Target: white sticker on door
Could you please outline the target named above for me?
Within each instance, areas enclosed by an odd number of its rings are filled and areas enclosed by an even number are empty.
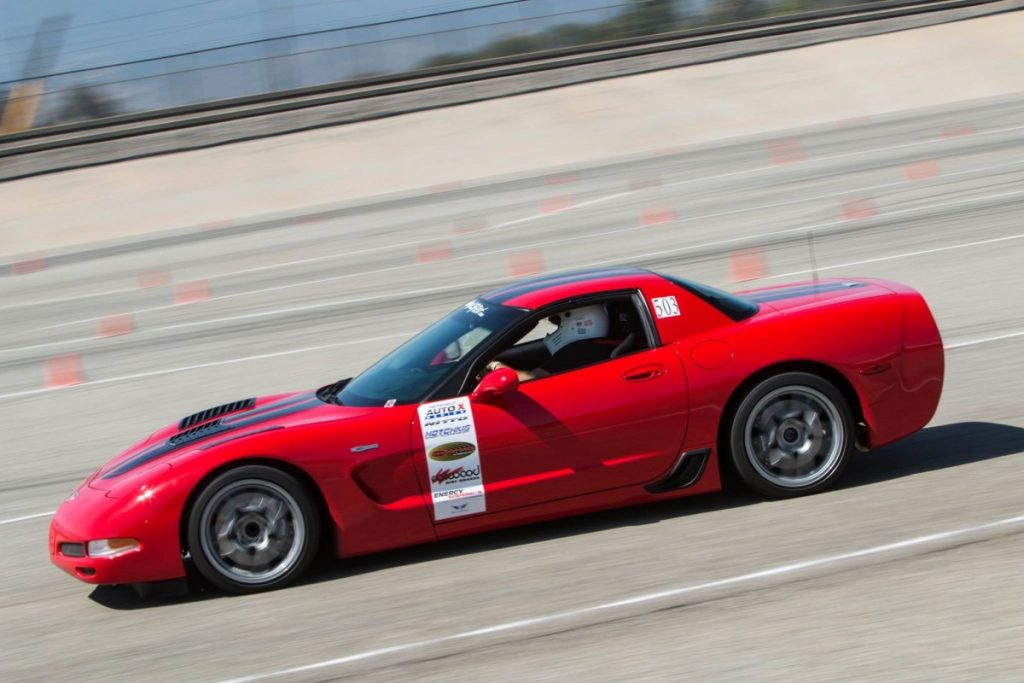
[[[420,405],[418,411],[424,444],[429,482],[435,517],[437,521],[486,511],[484,485],[472,410],[468,397],[459,398]]]
[[[654,306],[656,317],[659,318],[676,317],[681,315],[677,300],[673,295],[664,297],[652,298],[652,302]]]

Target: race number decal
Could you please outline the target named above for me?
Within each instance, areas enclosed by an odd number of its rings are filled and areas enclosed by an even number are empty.
[[[664,297],[652,298],[652,302],[654,306],[656,317],[660,318],[677,317],[681,315],[676,298],[673,295]]]
[[[424,443],[427,467],[435,518],[438,521],[460,516],[485,512],[485,497],[477,439],[471,406],[467,396],[454,399],[421,405],[418,410]]]

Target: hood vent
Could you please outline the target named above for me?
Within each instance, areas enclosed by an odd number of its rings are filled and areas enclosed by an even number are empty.
[[[218,432],[226,428],[219,419],[186,430],[178,433],[172,436],[168,439],[168,443],[173,446],[177,446],[192,441],[200,439]]]
[[[178,429],[186,429],[193,426],[224,415],[238,411],[250,409],[254,407],[256,398],[248,398],[246,399],[221,405],[198,412],[181,419],[178,425]]]

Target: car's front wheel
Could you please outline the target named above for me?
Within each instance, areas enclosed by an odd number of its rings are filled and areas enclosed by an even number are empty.
[[[730,450],[736,471],[745,483],[759,493],[774,497],[789,497],[817,492],[833,484],[843,472],[854,447],[854,418],[848,402],[833,384],[815,374],[792,372],[768,378],[758,384],[741,401],[733,417],[730,434]]]
[[[319,537],[319,517],[317,508],[304,486],[290,474],[274,468],[260,465],[249,465],[226,471],[208,483],[196,498],[189,515],[188,546],[195,566],[205,579],[222,590],[237,593],[250,593],[282,587],[306,571],[315,556]]]

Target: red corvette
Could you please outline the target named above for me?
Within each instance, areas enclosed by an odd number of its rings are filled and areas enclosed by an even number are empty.
[[[280,587],[301,575],[324,543],[340,558],[572,514],[720,490],[720,468],[728,468],[760,494],[781,497],[815,493],[835,483],[854,451],[874,448],[922,429],[936,410],[943,382],[944,358],[939,332],[923,297],[906,286],[882,280],[833,279],[771,287],[734,296],[699,284],[639,269],[619,268],[553,274],[500,288],[469,302],[407,342],[360,375],[312,391],[236,401],[189,415],[136,444],[94,473],[65,500],[51,524],[49,546],[53,563],[85,583],[136,584],[185,577],[187,557],[205,580],[226,591],[249,592]]]

